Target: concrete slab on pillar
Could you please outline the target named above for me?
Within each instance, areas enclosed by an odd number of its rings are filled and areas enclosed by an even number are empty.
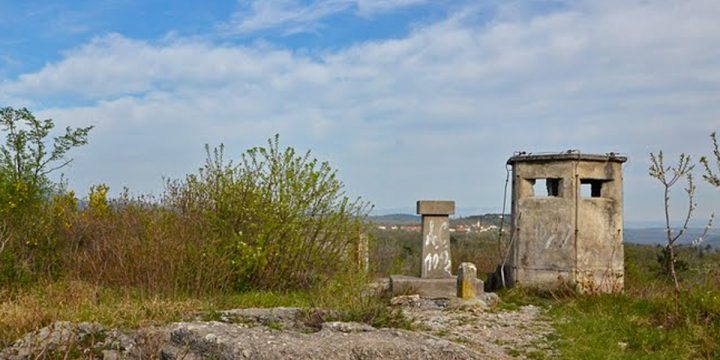
[[[441,279],[431,279],[397,275],[392,275],[390,278],[390,289],[393,296],[408,294],[417,294],[425,298],[455,298],[457,294],[457,281],[456,277],[445,278]],[[478,298],[484,294],[482,280],[476,279],[475,287]]]
[[[455,210],[455,201],[435,200],[421,200],[417,202],[417,214],[422,215],[450,215],[454,214]]]

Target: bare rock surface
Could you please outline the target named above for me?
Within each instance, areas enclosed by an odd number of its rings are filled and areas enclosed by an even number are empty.
[[[437,299],[433,300],[423,299],[415,295],[394,298],[392,302],[401,306],[406,315],[414,320],[418,331],[437,336],[455,342],[460,343],[490,359],[535,358],[556,358],[557,354],[550,340],[554,334],[554,330],[540,308],[530,305],[524,306],[515,311],[497,310],[487,309],[487,303],[493,304],[498,301],[496,294],[486,294],[485,298],[466,302],[455,300]]]
[[[282,331],[261,327],[246,328],[232,324],[216,322],[202,322],[198,323],[176,323],[169,328],[170,341],[161,348],[161,359],[202,359],[210,357],[217,359],[481,359],[480,354],[455,343],[432,336],[402,330],[374,329],[365,325],[352,323],[335,323],[325,326],[319,332],[307,334],[294,331]]]
[[[552,327],[544,320],[540,308],[526,305],[517,311],[500,311],[489,309],[487,304],[497,300],[491,297],[466,301],[442,299],[421,299],[417,295],[393,298],[392,303],[415,321],[416,331],[392,329],[377,329],[365,324],[323,320],[335,317],[334,313],[321,310],[307,310],[294,308],[254,309],[238,309],[189,318],[188,321],[124,332],[90,323],[57,322],[27,335],[8,348],[0,351],[0,359],[17,360],[51,358],[139,359],[358,359],[496,359],[523,358],[540,353],[550,358],[557,356],[547,340],[553,333]]]
[[[108,329],[96,323],[75,323],[60,321],[33,332],[27,334],[9,347],[0,351],[0,359],[16,360],[55,358],[101,358],[114,359],[115,354],[136,352],[136,341],[132,336],[113,329]],[[108,356],[104,357],[105,352]]]
[[[124,334],[97,324],[85,323],[76,324],[60,322],[28,334],[12,346],[0,352],[0,359],[19,360],[42,358],[65,358],[66,353],[74,357],[104,359],[261,359],[483,359],[480,354],[464,346],[432,335],[397,329],[377,329],[365,324],[346,322],[314,322],[315,312],[292,308],[271,309],[241,309],[222,312],[216,315],[219,321],[204,321],[198,320],[176,323],[161,327],[146,328]]]

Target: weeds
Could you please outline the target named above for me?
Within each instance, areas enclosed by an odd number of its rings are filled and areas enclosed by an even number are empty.
[[[689,269],[684,273],[678,273],[686,288],[676,296],[673,279],[657,275],[665,269],[656,260],[656,255],[662,251],[662,247],[626,245],[626,289],[624,294],[593,296],[577,296],[554,301],[548,307],[561,339],[558,343],[564,358],[572,359],[589,354],[596,358],[621,359],[680,359],[713,358],[720,354],[720,288],[719,284],[720,252],[709,253],[700,258],[693,249],[680,247],[678,253],[688,264]]]

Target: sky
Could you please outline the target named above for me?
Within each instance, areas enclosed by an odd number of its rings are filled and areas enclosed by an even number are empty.
[[[542,152],[623,153],[630,159],[624,166],[625,218],[628,224],[655,224],[664,219],[662,185],[648,176],[649,154],[663,149],[670,164],[684,151],[695,161],[713,150],[709,134],[720,129],[720,2],[716,0],[487,0],[300,0],[190,1],[129,0],[23,1],[0,0],[0,106],[27,107],[39,118],[53,118],[59,127],[95,125],[87,146],[72,151],[73,165],[62,170],[72,189],[84,194],[92,184],[107,183],[116,193],[128,186],[133,194],[157,194],[163,190],[163,178],[180,178],[199,169],[204,159],[204,145],[225,144],[227,159],[238,158],[243,151],[279,134],[281,143],[329,161],[345,184],[348,196],[359,196],[375,205],[375,213],[413,212],[416,199],[455,199],[460,214],[498,212],[502,208],[506,160],[517,151]],[[697,224],[720,210],[720,191],[701,181],[701,167],[694,170],[698,189]],[[687,203],[680,183],[671,194],[673,218],[680,217]]]

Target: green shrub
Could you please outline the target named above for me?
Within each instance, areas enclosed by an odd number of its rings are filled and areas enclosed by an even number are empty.
[[[66,258],[65,268],[69,275],[88,282],[116,288],[137,288],[149,294],[161,294],[166,296],[187,295],[199,296],[226,291],[231,287],[229,276],[232,270],[228,256],[221,251],[219,244],[213,237],[203,219],[195,219],[166,208],[153,199],[145,197],[132,198],[125,192],[119,199],[110,200],[105,198],[106,186],[96,186],[91,189],[87,208],[70,217],[63,236],[72,249]]]
[[[309,152],[299,157],[292,148],[280,149],[277,137],[265,148],[254,148],[247,151],[237,165],[223,160],[222,147],[207,151],[207,161],[197,174],[188,175],[184,180],[168,181],[166,189],[159,200],[143,197],[131,199],[127,193],[116,200],[107,200],[107,186],[93,186],[88,197],[88,208],[76,214],[65,231],[74,250],[66,266],[75,277],[107,286],[135,287],[154,293],[203,295],[231,290],[276,290],[285,291],[315,287],[342,273],[357,270],[353,259],[367,207],[359,200],[351,201],[342,193],[343,185],[329,165],[310,158]]]
[[[86,144],[88,134],[92,127],[72,129],[68,127],[63,135],[48,139],[50,132],[55,126],[51,119],[37,120],[28,109],[0,108],[0,128],[5,140],[0,146],[0,227],[6,230],[3,242],[3,252],[0,256],[0,285],[9,286],[23,279],[40,275],[53,276],[58,275],[60,254],[53,224],[50,201],[54,193],[62,190],[62,184],[56,184],[49,180],[48,174],[63,167],[72,161],[64,156],[70,149]]]
[[[252,148],[242,155],[238,164],[223,160],[223,146],[211,150],[206,146],[207,161],[197,174],[187,176],[183,181],[169,181],[164,203],[185,216],[196,217],[208,222],[211,232],[207,235],[220,240],[223,251],[231,255],[236,288],[271,289],[289,289],[308,288],[323,282],[334,274],[353,269],[353,262],[349,254],[355,250],[368,206],[359,199],[351,200],[344,194],[344,186],[328,163],[310,157],[310,152],[300,155],[292,148],[281,149],[277,137],[268,141],[268,146]]]

